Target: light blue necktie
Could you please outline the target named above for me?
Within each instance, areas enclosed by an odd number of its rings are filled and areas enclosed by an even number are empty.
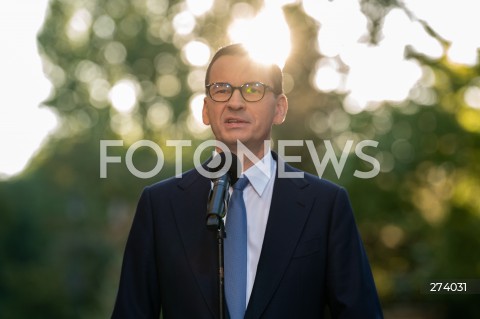
[[[249,182],[247,177],[243,176],[233,186],[233,192],[229,203],[226,227],[227,236],[224,245],[225,249],[224,253],[225,263],[224,271],[225,275],[225,293],[230,319],[243,319],[246,308],[246,291],[247,269],[247,221],[245,204],[243,198],[243,191]]]

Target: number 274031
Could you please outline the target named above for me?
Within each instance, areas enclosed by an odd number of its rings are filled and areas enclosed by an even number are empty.
[[[467,292],[467,283],[465,282],[429,282],[430,292],[435,293],[448,293],[463,292]]]

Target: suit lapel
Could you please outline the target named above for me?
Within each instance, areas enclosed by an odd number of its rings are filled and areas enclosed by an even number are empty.
[[[207,229],[206,224],[206,211],[208,194],[210,190],[210,180],[201,176],[195,169],[184,175],[185,176],[178,184],[178,189],[174,190],[173,195],[171,200],[174,213],[174,217],[178,228],[179,235],[182,241],[187,259],[198,286],[213,316],[218,318],[218,286],[217,275],[218,271],[217,260],[217,249],[216,232]]]
[[[246,318],[259,318],[276,290],[289,263],[302,232],[310,210],[312,200],[303,196],[302,191],[308,184],[303,178],[278,178],[278,169],[273,191],[270,211],[260,258],[253,289],[247,309]],[[277,167],[281,165],[285,165],[285,171],[290,172],[299,171],[279,160]]]

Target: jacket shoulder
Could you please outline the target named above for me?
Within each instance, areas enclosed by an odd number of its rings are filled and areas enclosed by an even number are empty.
[[[320,188],[335,191],[337,191],[345,188],[331,181],[312,174],[305,172],[304,173],[304,177],[306,180],[312,187],[316,188]]]
[[[343,187],[333,182],[328,180],[299,169],[288,164],[280,162],[280,165],[283,164],[285,165],[285,171],[290,172],[295,172],[302,173],[303,178],[292,178],[292,181],[300,186],[303,184],[307,186],[312,190],[319,191],[324,191],[322,192],[329,191],[335,193],[341,190],[345,190]]]
[[[179,176],[173,176],[150,185],[145,188],[146,191],[156,192],[161,191],[171,190],[177,187],[183,188],[189,185],[195,181],[200,178],[205,178],[200,174],[196,168],[193,168],[183,173]]]

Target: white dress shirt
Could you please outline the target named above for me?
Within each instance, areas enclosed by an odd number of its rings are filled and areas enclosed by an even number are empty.
[[[257,163],[242,173],[249,179],[249,183],[243,191],[243,196],[245,204],[247,217],[247,278],[246,301],[247,306],[252,291],[263,242],[270,209],[276,170],[276,162],[273,158],[269,150],[264,157]]]

